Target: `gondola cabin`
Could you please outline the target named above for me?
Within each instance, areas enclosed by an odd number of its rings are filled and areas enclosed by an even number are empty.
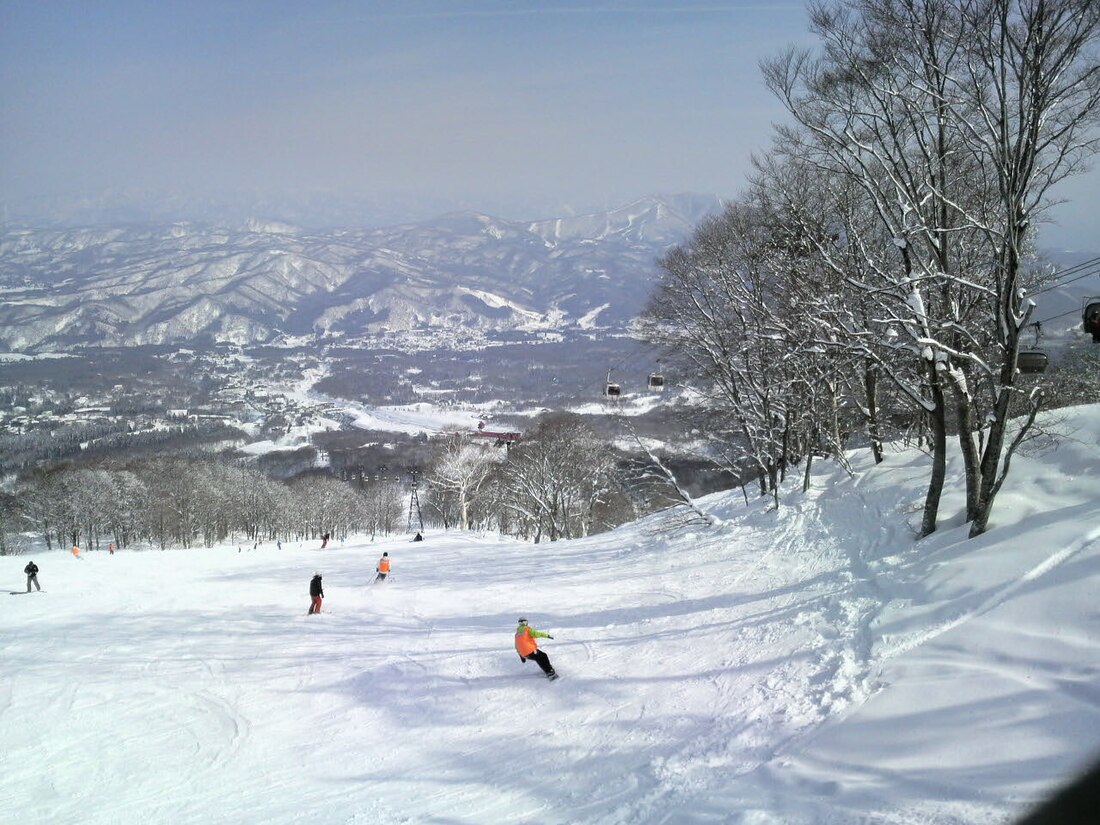
[[[663,375],[659,373],[650,373],[648,380],[648,389],[652,392],[663,392],[664,388],[665,380]]]
[[[1018,352],[1017,361],[1017,367],[1021,373],[1031,374],[1044,373],[1047,367],[1049,359],[1046,353],[1040,350],[1027,350]]]
[[[610,382],[605,385],[605,389],[604,396],[610,399],[618,399],[621,395],[621,388],[619,384]]]
[[[1093,342],[1100,342],[1100,297],[1091,297],[1085,299],[1082,315],[1082,328],[1092,336]]]

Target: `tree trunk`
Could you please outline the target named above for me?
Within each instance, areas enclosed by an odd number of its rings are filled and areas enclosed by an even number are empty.
[[[932,432],[932,471],[926,495],[920,537],[926,537],[937,530],[938,512],[946,477],[946,452],[947,438],[944,397],[934,365],[928,367],[931,378],[930,383],[934,409],[929,415]]]
[[[965,472],[966,494],[966,521],[971,521],[977,517],[979,493],[982,475],[979,452],[974,435],[973,408],[969,397],[960,389],[956,398],[956,412],[959,428],[958,439]]]
[[[1023,231],[1016,229],[1004,251],[1003,291],[999,298],[998,312],[1004,333],[1004,361],[1001,368],[992,418],[980,466],[981,477],[969,537],[975,537],[985,532],[999,486],[997,482],[1008,424],[1016,374],[1016,362],[1019,345],[1019,330],[1015,322],[1017,302],[1015,293],[1019,269],[1018,243],[1023,241]],[[1018,216],[1015,225],[1020,225]]]
[[[872,365],[868,364],[864,371],[864,382],[866,405],[868,411],[867,424],[867,430],[875,463],[879,465],[883,460],[882,439],[877,404],[877,369]]]
[[[995,486],[1000,466],[1000,462],[1008,420],[1008,410],[1011,394],[1006,387],[1001,387],[1000,396],[995,407],[994,419],[989,428],[986,449],[981,462],[981,481],[975,504],[975,512],[969,533],[970,538],[978,536],[986,531],[995,498]]]

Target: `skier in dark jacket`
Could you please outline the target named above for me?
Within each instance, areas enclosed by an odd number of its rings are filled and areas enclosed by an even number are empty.
[[[38,591],[42,591],[37,579],[37,574],[39,570],[38,566],[31,560],[24,569],[24,572],[27,576],[27,592],[30,593],[32,582]]]
[[[322,584],[322,575],[318,570],[314,575],[310,583],[309,590],[311,598],[311,604],[308,613],[313,614],[321,612],[322,602],[324,596]]]

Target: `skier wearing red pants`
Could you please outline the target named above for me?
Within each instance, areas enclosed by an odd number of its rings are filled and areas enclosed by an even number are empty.
[[[311,604],[308,613],[312,615],[321,611],[323,597],[322,576],[318,570],[314,575],[310,583],[309,590],[311,598]]]

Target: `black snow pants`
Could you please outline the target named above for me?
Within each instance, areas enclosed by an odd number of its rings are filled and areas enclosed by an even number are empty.
[[[548,676],[554,673],[554,669],[551,664],[548,655],[541,650],[537,649],[525,658],[535,661],[543,671]]]

